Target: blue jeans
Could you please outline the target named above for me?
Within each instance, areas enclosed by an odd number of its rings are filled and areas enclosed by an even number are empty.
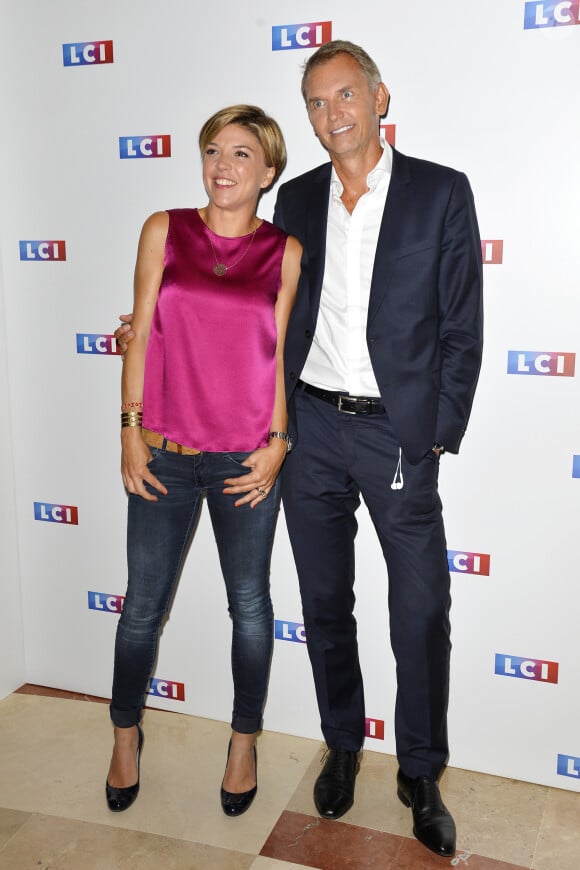
[[[117,628],[111,711],[112,722],[119,727],[131,727],[140,721],[144,697],[155,659],[159,631],[168,608],[201,507],[202,497],[205,492],[225,583],[233,629],[231,655],[234,690],[232,729],[242,733],[253,733],[261,727],[273,642],[273,612],[269,588],[270,557],[279,505],[279,479],[266,498],[253,509],[246,505],[235,508],[236,496],[223,494],[224,479],[250,472],[242,463],[250,453],[204,453],[188,456],[153,448],[149,468],[168,489],[166,497],[147,485],[149,491],[158,495],[158,502],[149,502],[137,495],[129,494],[127,544],[128,586],[122,613]]]

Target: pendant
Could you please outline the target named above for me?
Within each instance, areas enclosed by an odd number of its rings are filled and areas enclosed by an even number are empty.
[[[220,263],[216,263],[213,267],[213,271],[216,276],[224,276],[227,272],[227,268],[224,264]]]

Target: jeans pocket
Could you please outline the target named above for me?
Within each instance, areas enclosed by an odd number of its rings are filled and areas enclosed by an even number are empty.
[[[151,459],[147,463],[147,467],[150,468],[155,461],[163,451],[159,448],[148,446],[151,454]]]
[[[226,462],[231,462],[235,467],[247,473],[250,473],[252,469],[250,467],[243,464],[244,462],[250,454],[250,452],[232,452],[225,455]]]

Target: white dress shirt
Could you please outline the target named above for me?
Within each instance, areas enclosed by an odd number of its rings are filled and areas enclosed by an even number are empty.
[[[316,387],[336,391],[344,391],[356,396],[379,396],[379,391],[370,360],[366,338],[366,332],[371,281],[379,232],[391,176],[392,152],[390,146],[381,140],[383,153],[376,166],[367,176],[368,191],[360,197],[351,215],[342,202],[343,186],[333,166],[331,177],[326,242],[326,258],[318,318],[313,342],[301,375],[302,380]]]

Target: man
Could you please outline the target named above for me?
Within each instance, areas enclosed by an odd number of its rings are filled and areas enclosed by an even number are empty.
[[[323,731],[330,752],[313,791],[317,810],[325,817],[338,818],[352,806],[359,753],[364,739],[364,703],[353,608],[355,512],[362,494],[378,534],[388,568],[391,642],[397,666],[396,736],[399,798],[413,810],[414,835],[441,856],[455,854],[455,826],[440,797],[437,781],[448,755],[446,720],[449,678],[449,575],[437,480],[440,453],[457,453],[468,419],[480,368],[482,343],[482,272],[480,240],[471,192],[465,176],[447,168],[403,156],[379,140],[379,120],[387,111],[389,95],[375,64],[359,46],[336,40],[321,47],[306,63],[301,87],[312,129],[332,161],[280,187],[273,221],[304,244],[302,278],[286,341],[287,394],[296,428],[296,444],[283,470],[283,503],[300,583],[308,649],[312,664]]]
[[[350,42],[334,41],[323,45],[306,63],[301,86],[312,128],[331,161],[280,187],[273,221],[303,244],[302,277],[286,340],[286,385],[294,446],[283,469],[283,504],[300,583],[305,629],[328,754],[313,791],[319,814],[336,820],[352,806],[364,731],[365,710],[353,608],[355,513],[362,495],[375,526],[388,568],[390,635],[397,668],[395,725],[398,798],[413,811],[413,833],[425,846],[443,857],[455,854],[455,823],[441,800],[437,781],[448,756],[446,717],[448,700],[450,583],[437,479],[440,454],[457,452],[468,421],[480,367],[482,344],[482,271],[480,241],[472,195],[466,176],[451,169],[402,155],[379,139],[379,119],[387,113],[389,95],[375,64],[364,50]],[[228,491],[244,493],[256,485],[249,475]]]

